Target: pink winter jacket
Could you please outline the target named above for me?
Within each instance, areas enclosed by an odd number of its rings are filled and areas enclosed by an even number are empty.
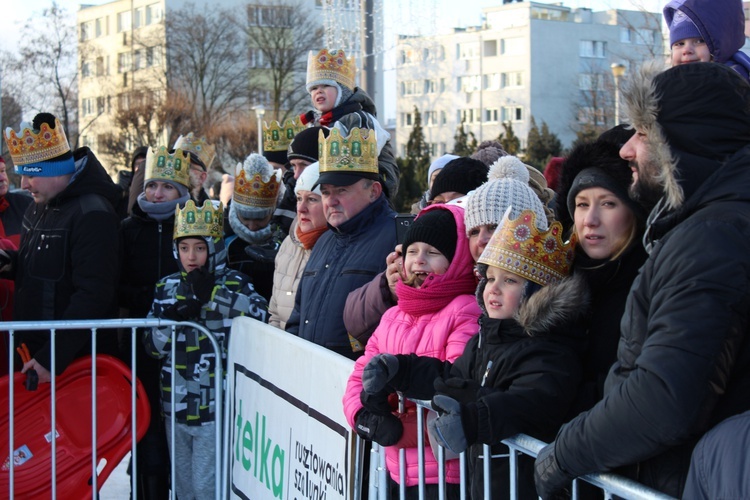
[[[345,417],[353,428],[357,414],[362,407],[360,400],[362,369],[373,356],[380,353],[405,354],[415,354],[453,361],[461,355],[468,340],[478,332],[478,319],[481,313],[473,293],[475,282],[473,274],[473,262],[469,250],[463,222],[463,210],[457,206],[443,205],[434,205],[424,210],[447,209],[454,213],[458,231],[458,241],[455,256],[446,273],[442,275],[431,275],[420,289],[413,289],[399,282],[399,303],[384,314],[379,325],[367,343],[364,355],[357,360],[348,382],[343,401]],[[418,457],[416,445],[416,420],[411,418],[411,423],[406,423],[403,437],[397,445],[386,448],[386,465],[394,481],[399,482],[398,449],[406,446],[406,486],[418,485]],[[438,483],[438,465],[425,438],[425,479],[427,484]],[[459,483],[460,473],[458,459],[446,462],[446,482]],[[446,296],[446,290],[453,290],[454,297]],[[440,308],[435,310],[435,304],[446,304]]]

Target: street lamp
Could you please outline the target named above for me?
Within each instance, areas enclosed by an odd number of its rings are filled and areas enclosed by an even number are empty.
[[[258,123],[257,128],[258,126],[258,154],[263,155],[262,132],[262,120],[265,113],[265,109],[262,104],[257,106],[252,108],[255,112],[257,117]]]
[[[620,78],[625,75],[626,67],[623,63],[611,63],[611,70],[614,78],[615,94],[615,121],[614,125],[617,126],[620,122],[620,99],[619,92],[620,94],[619,84]]]

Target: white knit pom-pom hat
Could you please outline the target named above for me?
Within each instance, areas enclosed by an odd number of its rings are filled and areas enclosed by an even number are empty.
[[[530,177],[527,167],[521,160],[514,156],[503,156],[490,166],[487,182],[468,194],[465,204],[465,226],[468,235],[472,229],[483,225],[500,224],[507,207],[512,206],[510,217],[514,220],[523,210],[532,210],[536,215],[537,228],[541,230],[547,229],[547,219],[543,205],[539,198],[528,185]]]

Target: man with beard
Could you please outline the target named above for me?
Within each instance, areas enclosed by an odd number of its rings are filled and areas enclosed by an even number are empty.
[[[562,427],[555,441],[541,450],[537,459],[535,479],[539,496],[552,499],[568,485],[571,479],[588,473],[611,471],[627,476],[675,497],[681,497],[693,448],[702,434],[724,419],[750,409],[750,242],[750,84],[724,65],[707,63],[674,67],[660,74],[652,64],[633,74],[623,95],[636,133],[621,149],[620,155],[630,162],[633,173],[632,194],[643,200],[658,199],[649,216],[643,243],[650,254],[631,288],[623,317],[617,360],[607,376],[603,401]]]

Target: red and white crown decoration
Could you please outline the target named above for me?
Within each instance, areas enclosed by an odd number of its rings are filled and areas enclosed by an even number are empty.
[[[32,124],[25,122],[21,123],[20,132],[17,132],[10,127],[6,128],[4,135],[14,165],[18,166],[41,162],[57,157],[71,150],[63,127],[59,120],[55,117],[55,128],[50,127],[47,123],[42,123],[39,132],[34,132]]]
[[[275,169],[272,175],[264,175],[260,172],[263,170],[258,163],[268,163],[262,155],[252,154],[245,161],[237,164],[234,186],[233,202],[250,207],[263,208],[272,208],[276,206],[278,192],[281,184],[280,171]],[[248,170],[256,172],[250,174]]]
[[[538,230],[536,224],[536,214],[530,210],[523,210],[515,220],[509,218],[510,206],[504,215],[502,223],[494,233],[477,262],[504,269],[543,286],[559,281],[568,275],[573,258],[573,243],[562,241],[563,228],[559,222],[553,222],[547,231]]]
[[[309,85],[313,82],[324,80],[332,80],[350,89],[354,89],[356,85],[355,79],[356,73],[356,69],[354,57],[347,59],[343,50],[335,50],[323,49],[317,52],[311,51],[308,54],[307,77],[305,82]]]

